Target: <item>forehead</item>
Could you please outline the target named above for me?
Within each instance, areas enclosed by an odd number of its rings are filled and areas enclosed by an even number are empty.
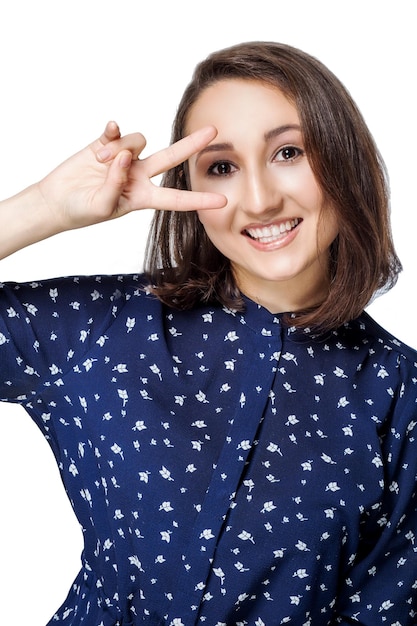
[[[265,126],[266,131],[269,125],[292,124],[299,124],[299,117],[296,107],[278,87],[259,80],[232,78],[218,81],[204,89],[190,108],[187,116],[186,129],[187,133],[206,125],[215,125],[220,132],[228,129],[232,132],[234,128],[243,124],[248,127],[259,126]]]

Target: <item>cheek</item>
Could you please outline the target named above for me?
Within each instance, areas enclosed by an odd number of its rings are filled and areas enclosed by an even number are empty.
[[[197,211],[197,214],[200,221],[207,233],[214,232],[223,232],[230,226],[231,218],[230,212],[229,212],[226,207],[221,209],[201,211]]]
[[[210,233],[217,232],[215,231],[221,230],[221,221],[218,216],[208,215],[206,211],[198,211],[197,214],[201,224],[209,237],[210,239]]]
[[[308,208],[310,206],[312,210],[317,210],[321,212],[324,206],[324,200],[323,195],[320,188],[317,183],[311,171],[310,171],[308,175],[304,177],[304,179],[301,183],[298,188],[299,195],[301,203]]]

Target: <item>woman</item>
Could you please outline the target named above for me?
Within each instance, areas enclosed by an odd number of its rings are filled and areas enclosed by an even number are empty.
[[[12,223],[5,254],[54,233],[114,217],[134,208],[178,209],[155,213],[144,276],[75,277],[3,287],[1,297],[1,398],[23,404],[49,440],[86,539],[82,570],[52,623],[113,626],[117,624],[335,624],[414,624],[416,615],[415,488],[417,460],[415,435],[416,354],[382,329],[362,310],[376,292],[394,285],[400,266],[390,237],[386,181],[381,159],[356,107],[338,80],[316,60],[295,48],[266,42],[242,44],[213,54],[198,66],[177,112],[171,148],[136,162],[145,142],[140,135],[121,138],[111,124],[100,141],[67,162],[38,185],[4,205],[3,217]],[[150,177],[167,170],[162,189],[151,187]],[[41,198],[25,229],[27,205],[35,197]],[[84,172],[83,182],[61,186],[76,171]],[[93,152],[101,161],[93,166]]]

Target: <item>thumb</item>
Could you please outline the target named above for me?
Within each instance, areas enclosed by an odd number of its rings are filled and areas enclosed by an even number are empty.
[[[128,181],[129,173],[132,160],[132,152],[125,150],[120,152],[117,156],[111,163],[108,169],[106,177],[100,193],[105,203],[114,207],[115,208],[119,201],[121,195]]]

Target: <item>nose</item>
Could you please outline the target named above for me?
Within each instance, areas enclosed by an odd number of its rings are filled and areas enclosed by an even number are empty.
[[[262,214],[279,211],[282,205],[282,197],[276,180],[273,179],[272,174],[267,167],[260,167],[258,166],[247,169],[242,188],[242,207],[246,213],[258,216]]]

